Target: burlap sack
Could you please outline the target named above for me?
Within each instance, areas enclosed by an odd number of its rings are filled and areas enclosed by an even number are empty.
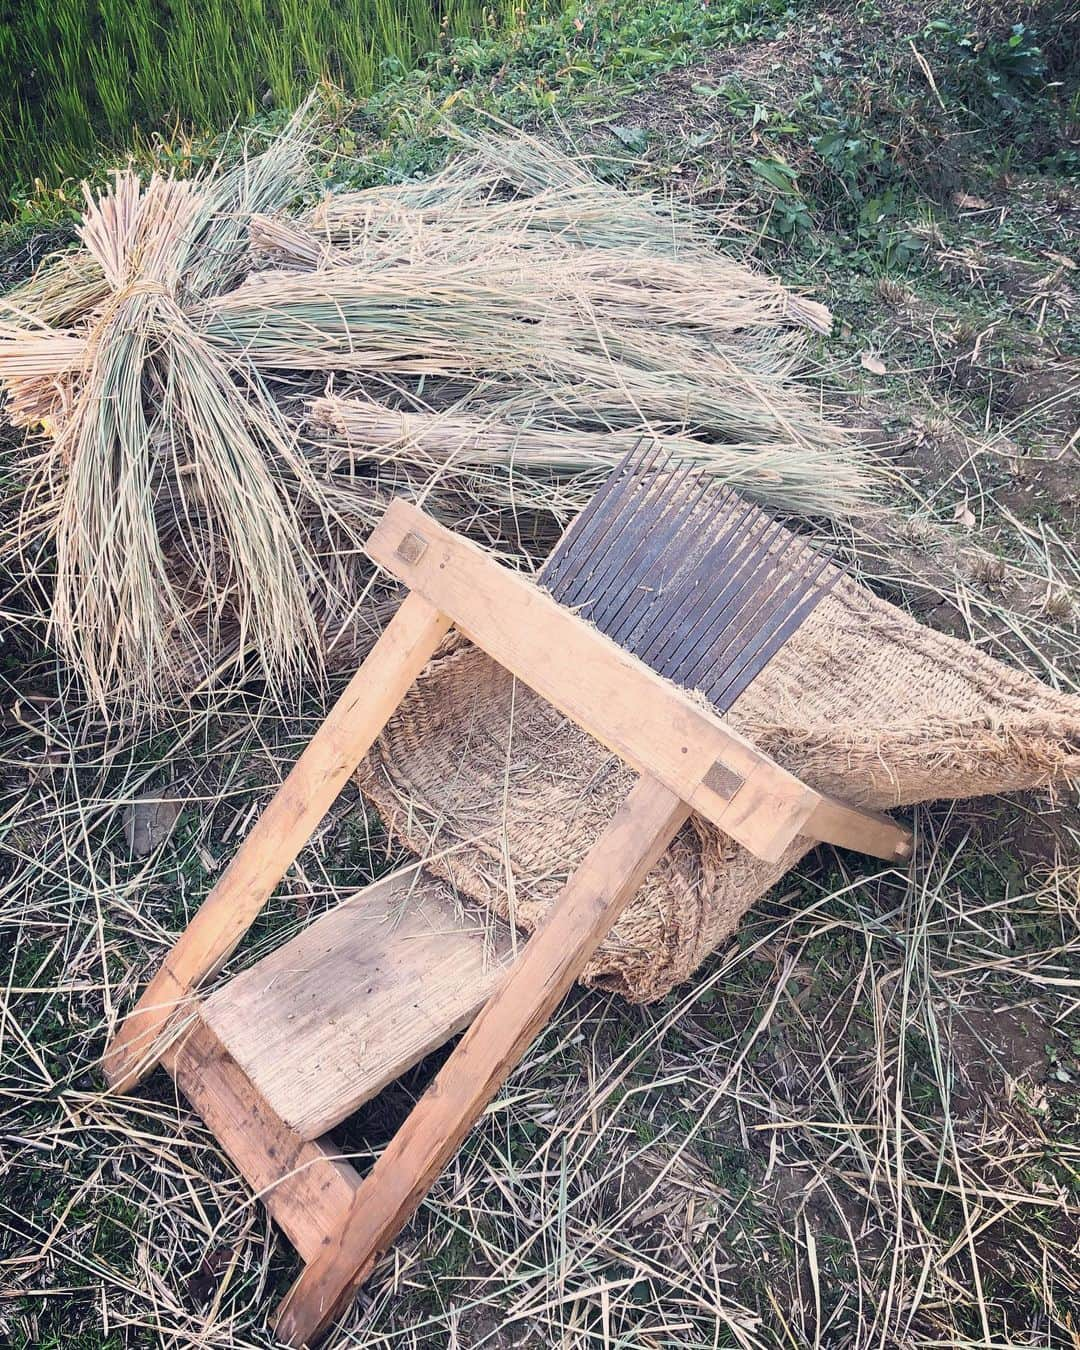
[[[1057,778],[1080,776],[1080,699],[1059,694],[954,639],[930,630],[845,578],[746,691],[729,714],[731,722],[809,784],[845,800],[880,808],[1045,785]],[[358,782],[395,835],[462,891],[530,931],[631,787],[633,772],[472,646],[452,640],[408,696],[358,774]],[[775,864],[763,863],[697,817],[687,826],[586,970],[585,981],[642,1002],[658,998],[687,976],[734,928],[740,918],[813,844],[800,840]]]

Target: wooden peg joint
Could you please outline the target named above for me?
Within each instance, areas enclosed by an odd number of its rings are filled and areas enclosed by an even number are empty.
[[[419,534],[413,531],[409,531],[404,534],[395,551],[396,555],[405,563],[412,565],[420,561],[428,546],[426,540]]]

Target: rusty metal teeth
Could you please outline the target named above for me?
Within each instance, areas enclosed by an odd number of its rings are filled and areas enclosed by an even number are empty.
[[[673,459],[657,441],[642,441],[627,455],[569,529],[541,572],[541,582],[559,602],[571,607],[666,678],[705,694],[718,710],[727,711],[836,582],[839,571],[785,527],[686,460]]]

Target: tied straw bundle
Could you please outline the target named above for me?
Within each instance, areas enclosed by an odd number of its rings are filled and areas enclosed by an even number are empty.
[[[286,210],[308,187],[308,107],[265,152],[186,183],[119,172],[108,192],[88,198],[77,251],[57,257],[6,302],[8,321],[0,331],[0,375],[12,420],[47,432],[22,466],[27,486],[21,542],[54,549],[57,575],[47,611],[59,642],[100,704],[141,710],[236,667],[280,690],[320,668],[346,617],[371,617],[366,577],[356,564],[359,533],[396,489],[412,492],[453,522],[479,528],[492,542],[522,546],[520,510],[531,513],[527,544],[539,555],[625,449],[643,434],[657,437],[731,483],[782,508],[841,516],[868,498],[875,474],[795,378],[803,356],[800,329],[826,329],[827,312],[711,248],[696,217],[644,194],[615,191],[559,152],[522,136],[465,139],[464,153],[431,180],[332,196],[295,216]]]
[[[152,178],[144,187],[132,172],[115,173],[111,188],[95,200],[88,191],[78,253],[66,255],[7,303],[23,326],[4,328],[0,362],[12,421],[43,425],[48,438],[26,465],[29,482],[22,519],[24,541],[45,538],[55,547],[56,577],[49,616],[62,645],[102,707],[119,698],[144,706],[190,673],[192,652],[203,669],[212,669],[222,657],[218,623],[224,603],[240,634],[259,643],[266,675],[279,682],[300,671],[316,630],[309,595],[312,572],[303,545],[296,498],[317,498],[318,489],[277,406],[252,370],[228,362],[191,320],[192,310],[245,274],[250,259],[246,223],[250,213],[292,200],[307,174],[302,115],[264,154],[200,181]],[[79,283],[65,295],[63,280]]]

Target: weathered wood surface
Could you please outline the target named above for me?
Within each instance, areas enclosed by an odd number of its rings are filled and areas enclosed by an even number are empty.
[[[558,896],[544,924],[538,929],[361,1186],[339,1235],[302,1273],[283,1302],[276,1326],[277,1337],[293,1347],[308,1344],[333,1320],[414,1211],[473,1124],[543,1026],[690,813],[684,801],[661,784],[648,778],[640,780]]]
[[[208,997],[200,1014],[278,1116],[304,1139],[317,1138],[467,1025],[496,988],[512,949],[508,926],[487,913],[458,905],[448,884],[412,865],[369,887],[315,921],[291,941]]]
[[[178,1007],[186,1003],[202,981],[220,969],[256,917],[450,627],[450,622],[417,593],[408,596],[289,774],[172,950],[105,1052],[104,1073],[114,1091],[129,1091],[154,1067],[167,1041],[167,1024]]]
[[[807,821],[806,832],[808,836],[878,857],[899,861],[910,858],[913,844],[911,832],[898,825],[887,815],[856,808],[830,798],[822,797]]]
[[[282,1122],[247,1079],[209,1027],[197,1015],[191,1027],[163,1054],[163,1062],[180,1089],[305,1261],[313,1261],[345,1221],[361,1178],[349,1163],[334,1157],[329,1144],[304,1140]]]

